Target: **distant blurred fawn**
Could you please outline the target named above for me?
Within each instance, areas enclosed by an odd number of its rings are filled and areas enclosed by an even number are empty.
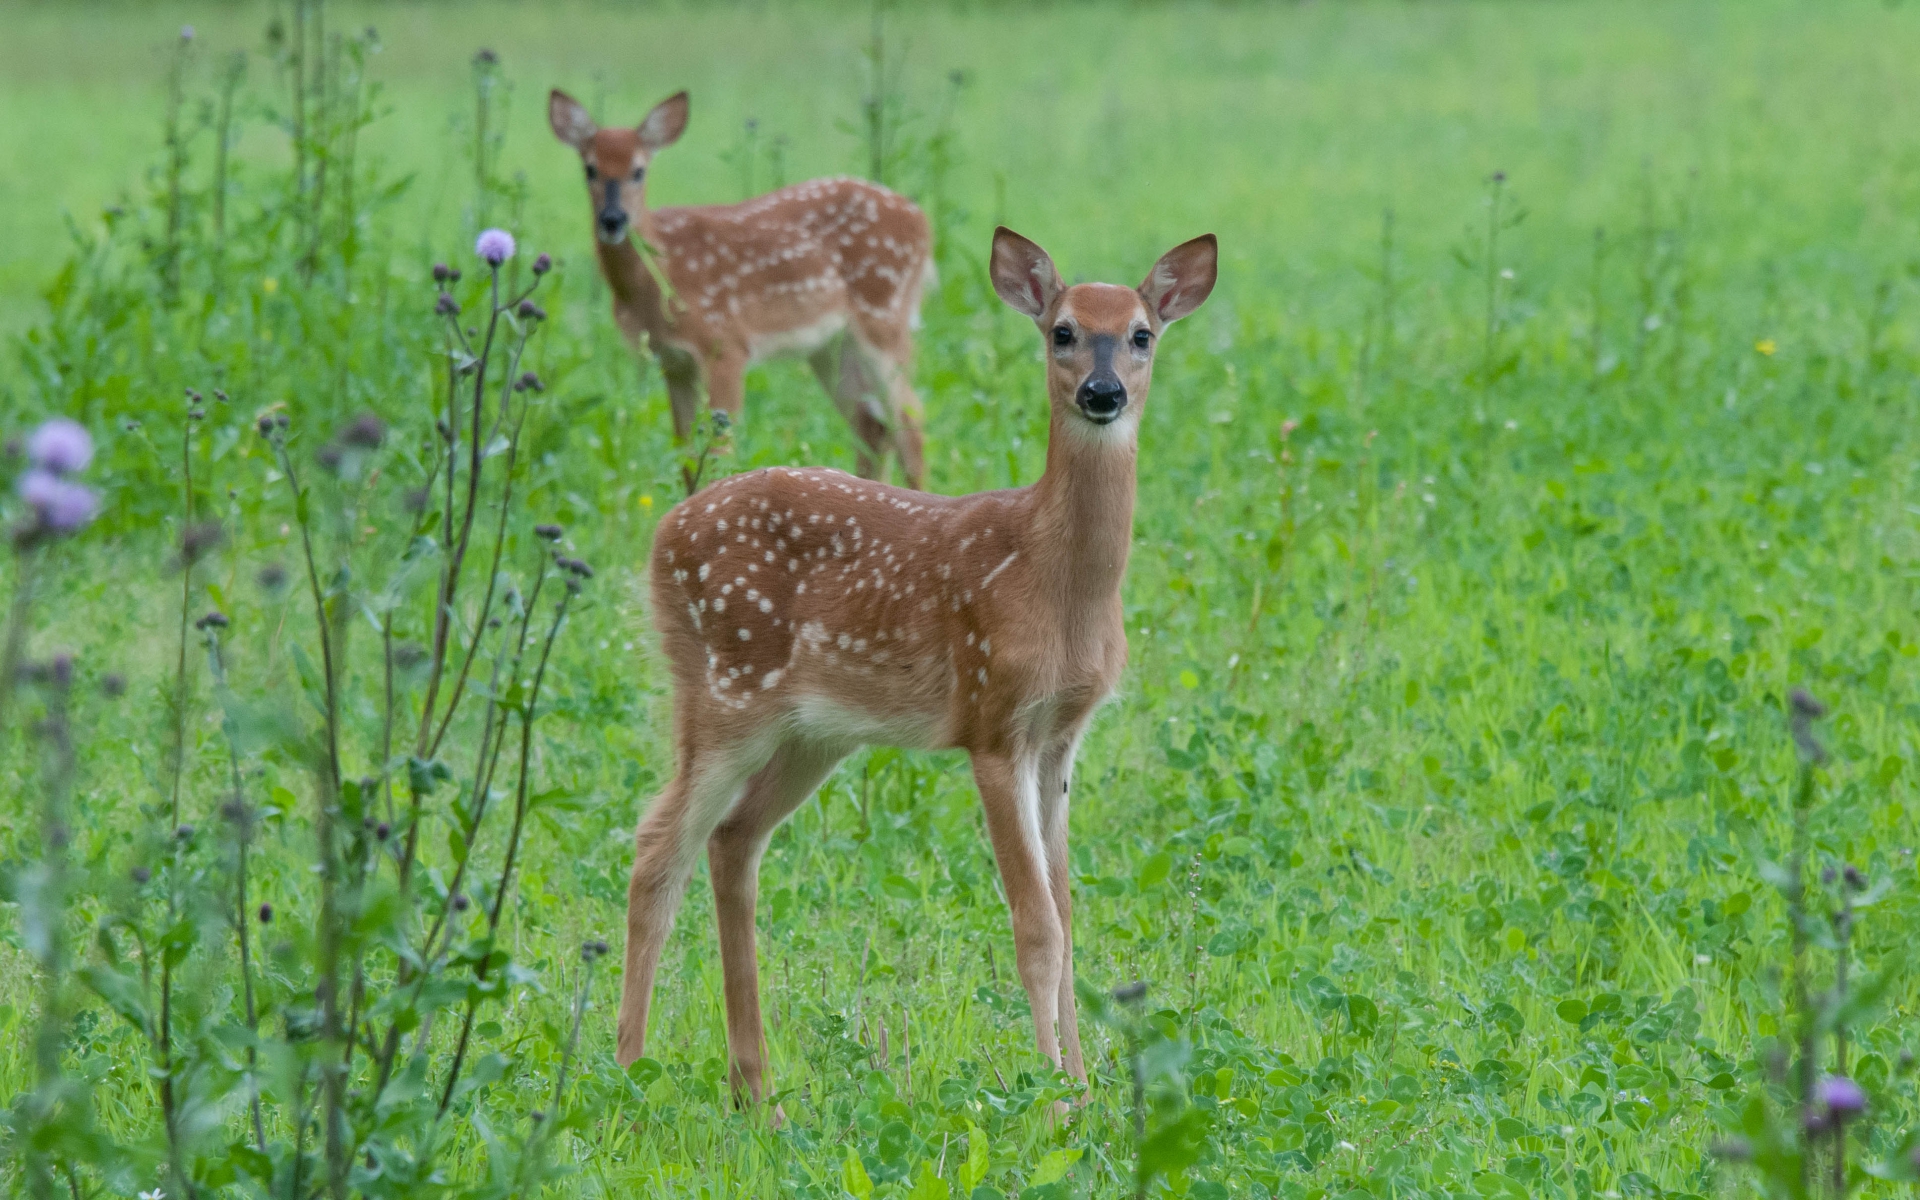
[[[1051,417],[1045,472],[1029,487],[949,498],[895,488],[820,469],[769,468],[724,479],[675,507],[659,523],[651,560],[652,609],[673,672],[676,775],[650,805],[637,831],[616,1056],[624,1066],[643,1055],[656,964],[699,851],[705,845],[716,899],[733,1087],[742,1100],[766,1094],[754,924],[758,866],[773,831],[860,744],[967,749],[1010,909],[1018,972],[1029,996],[1040,1052],[1085,1079],[1074,1004],[1068,858],[1068,788],[1075,751],[1095,709],[1114,689],[1127,656],[1120,595],[1132,531],[1138,434],[1158,341],[1168,324],[1196,310],[1215,286],[1218,247],[1209,234],[1165,254],[1137,289],[1103,284],[1064,286],[1050,258],[1035,244],[1003,227],[994,234],[990,273],[998,296],[1035,320],[1045,344]]]
[[[919,207],[881,186],[847,178],[809,181],[737,204],[648,210],[644,182],[652,156],[681,136],[688,118],[688,96],[682,91],[662,102],[635,128],[600,129],[576,100],[556,89],[550,93],[549,122],[556,137],[580,152],[592,203],[599,263],[612,292],[615,319],[636,351],[649,347],[659,361],[669,393],[676,436],[684,442],[697,419],[702,387],[711,406],[737,418],[741,410],[743,373],[750,364],[776,355],[803,354],[859,439],[858,468],[862,477],[880,478],[887,448],[896,452],[909,487],[924,484],[920,404],[911,387],[912,331],[932,270],[930,228]],[[630,239],[636,228],[670,285],[666,292]]]

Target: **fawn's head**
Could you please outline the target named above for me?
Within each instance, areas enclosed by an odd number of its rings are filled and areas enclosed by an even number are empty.
[[[1137,289],[1095,282],[1065,287],[1050,257],[1037,244],[1001,226],[994,235],[990,272],[995,291],[1008,304],[1034,319],[1048,345],[1048,388],[1051,402],[1061,415],[1086,427],[1110,427],[1128,437],[1135,431],[1151,378],[1153,361],[1159,338],[1168,324],[1195,311],[1212,291],[1217,275],[1217,241],[1212,233],[1193,239],[1164,254]]]
[[[676,140],[684,130],[688,117],[688,93],[681,91],[658,104],[636,128],[600,129],[582,105],[562,91],[555,89],[549,95],[549,123],[556,137],[580,152],[594,209],[596,236],[603,242],[616,245],[627,238],[634,214],[644,209],[644,177],[653,154]]]

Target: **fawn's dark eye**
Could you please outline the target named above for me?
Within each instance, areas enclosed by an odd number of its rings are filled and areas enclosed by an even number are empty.
[[[588,162],[585,166],[585,175],[588,181],[592,181],[598,179],[598,173],[595,165]]]
[[[1070,327],[1063,324],[1055,327],[1052,332],[1053,344],[1057,346],[1067,346],[1073,343],[1073,332]]]
[[[631,177],[634,182],[640,182],[643,178],[645,171],[645,167],[634,167]]]
[[[1134,346],[1140,349],[1147,349],[1151,342],[1151,333],[1145,329],[1136,329],[1132,338]]]

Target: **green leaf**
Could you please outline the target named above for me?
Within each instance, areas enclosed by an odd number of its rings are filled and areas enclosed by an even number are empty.
[[[322,674],[302,644],[297,641],[290,641],[290,649],[301,683],[303,692],[317,714],[324,718],[326,713],[324,681]]]
[[[1035,1187],[1051,1184],[1063,1179],[1071,1168],[1082,1156],[1084,1151],[1078,1148],[1066,1149],[1055,1149],[1043,1159],[1028,1180],[1028,1186]]]
[[[1146,1180],[1183,1170],[1197,1161],[1205,1142],[1208,1125],[1207,1113],[1197,1108],[1189,1108],[1176,1119],[1150,1132],[1139,1146],[1138,1165],[1141,1178]]]
[[[145,1031],[148,1023],[148,1014],[143,993],[138,980],[104,965],[87,965],[77,972],[83,983],[98,995],[114,1012],[136,1028]]]
[[[859,1200],[870,1200],[874,1190],[874,1186],[855,1148],[849,1144],[842,1173],[842,1184],[847,1193]]]
[[[440,783],[451,779],[451,769],[439,759],[425,760],[415,757],[408,757],[408,776],[410,791],[417,796],[430,795]]]
[[[1569,998],[1559,1002],[1555,1009],[1556,1015],[1565,1022],[1576,1025],[1580,1024],[1588,1014],[1588,1008],[1584,1001],[1577,998]]]
[[[915,1174],[913,1186],[907,1195],[907,1200],[948,1200],[950,1193],[948,1185],[934,1170],[932,1164],[922,1161]]]
[[[228,1146],[226,1153],[228,1158],[245,1173],[259,1183],[270,1186],[273,1181],[273,1167],[271,1159],[253,1146],[243,1141],[235,1141]]]
[[[976,1125],[969,1121],[966,1135],[967,1143],[967,1156],[959,1171],[959,1176],[963,1190],[970,1194],[986,1179],[989,1163],[989,1148],[987,1135]]]
[[[1379,1010],[1370,998],[1357,994],[1350,994],[1345,997],[1347,1011],[1352,1033],[1363,1038],[1370,1038],[1378,1028],[1379,1020]]]
[[[1136,876],[1136,887],[1143,893],[1164,881],[1170,874],[1173,863],[1173,857],[1169,852],[1161,851],[1148,859],[1141,866]]]

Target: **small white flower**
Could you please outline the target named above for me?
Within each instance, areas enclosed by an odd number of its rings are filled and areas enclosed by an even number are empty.
[[[156,1188],[151,1191],[142,1191],[138,1193],[138,1200],[165,1200],[165,1193],[161,1188]]]
[[[1511,281],[1515,278],[1515,271],[1511,268],[1502,268],[1499,273],[1501,279]]]
[[[1710,964],[1712,960],[1710,955],[1702,953],[1696,955],[1694,960],[1696,964],[1702,966]]]
[[[1353,1143],[1343,1140],[1337,1144],[1340,1149],[1351,1151],[1357,1150],[1357,1148]]]

